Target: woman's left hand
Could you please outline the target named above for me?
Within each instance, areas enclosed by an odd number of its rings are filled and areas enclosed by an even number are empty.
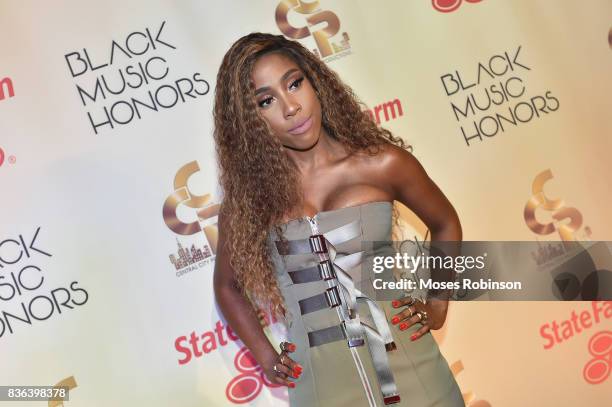
[[[400,330],[405,331],[411,326],[418,323],[422,325],[411,337],[412,341],[416,340],[429,331],[439,329],[442,327],[445,321],[448,308],[448,301],[432,298],[428,299],[425,304],[410,297],[409,295],[398,300],[392,302],[393,308],[407,307],[404,310],[394,315],[391,320],[392,324],[398,325]]]

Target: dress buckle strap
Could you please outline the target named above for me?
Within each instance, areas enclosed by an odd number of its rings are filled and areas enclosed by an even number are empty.
[[[313,253],[320,254],[327,253],[327,247],[326,240],[324,236],[320,234],[316,234],[318,235],[312,235],[309,237],[309,241],[312,252]]]

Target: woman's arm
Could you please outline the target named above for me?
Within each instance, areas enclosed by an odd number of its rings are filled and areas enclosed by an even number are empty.
[[[283,375],[278,375],[273,369],[279,360],[279,355],[264,333],[258,317],[249,300],[241,292],[234,277],[234,271],[229,262],[230,254],[226,233],[227,231],[226,222],[220,212],[218,220],[219,235],[217,255],[216,256],[213,283],[216,300],[226,320],[231,328],[248,348],[255,359],[264,370],[269,380],[275,383],[289,385],[290,381]],[[289,376],[292,371],[278,362],[278,368]],[[292,360],[286,355],[282,360],[293,369]]]
[[[462,236],[462,228],[457,214],[453,206],[442,192],[430,178],[418,160],[409,152],[396,146],[390,144],[382,161],[382,169],[390,183],[389,187],[394,197],[414,212],[427,226],[431,233],[431,255],[440,255],[436,248],[443,248],[444,254],[451,256],[459,255]],[[411,339],[416,340],[430,329],[438,329],[442,327],[445,321],[448,307],[448,298],[451,292],[447,290],[429,291],[433,298],[428,299],[426,307],[418,303],[413,306],[412,312],[423,310],[427,311],[429,320]],[[437,281],[454,281],[454,271],[443,270],[432,270],[432,280]],[[410,318],[410,310],[405,310],[398,314],[399,322],[404,321],[404,330],[420,319],[416,316]],[[407,304],[408,300],[393,303],[398,307]]]

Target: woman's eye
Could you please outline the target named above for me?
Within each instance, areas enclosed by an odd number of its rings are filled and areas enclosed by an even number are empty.
[[[290,88],[294,88],[292,87],[298,88],[301,84],[304,79],[304,77],[302,77],[297,79],[291,83]]]
[[[258,105],[261,107],[265,107],[269,105],[271,103],[272,99],[273,98],[269,97],[264,99],[260,101],[259,101]]]

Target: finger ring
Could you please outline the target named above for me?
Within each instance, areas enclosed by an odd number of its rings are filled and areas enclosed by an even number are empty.
[[[295,351],[295,345],[289,342],[285,341],[284,341],[280,343],[280,347],[282,351],[291,352]]]
[[[424,324],[427,322],[428,316],[426,311],[420,311],[415,314],[419,316],[419,322],[423,324]]]
[[[408,310],[410,313],[410,317],[412,317],[415,313],[413,309],[412,309],[410,305],[408,308]]]
[[[279,362],[280,360],[281,364],[285,364],[286,366],[286,364],[283,359],[286,356],[283,354],[281,354],[279,358]]]
[[[273,369],[277,374],[280,373],[282,373],[278,370],[277,365],[276,363],[273,367]]]

